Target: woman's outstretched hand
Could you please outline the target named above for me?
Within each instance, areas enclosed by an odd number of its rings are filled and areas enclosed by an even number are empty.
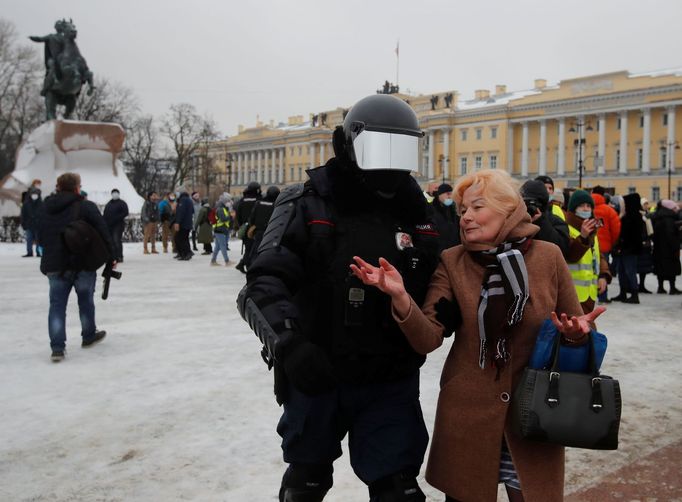
[[[353,256],[355,263],[350,265],[351,272],[361,280],[364,284],[374,286],[391,297],[394,308],[400,317],[405,317],[409,311],[410,298],[405,289],[402,277],[399,271],[383,258],[379,258],[379,266],[376,267],[366,262],[358,256]]]
[[[603,313],[607,309],[604,307],[598,307],[589,313],[581,316],[573,316],[570,318],[563,312],[559,318],[555,312],[551,312],[551,320],[558,331],[568,338],[579,338],[589,333],[594,323],[595,319]]]

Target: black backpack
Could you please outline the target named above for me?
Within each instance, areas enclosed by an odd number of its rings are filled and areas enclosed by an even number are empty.
[[[74,258],[79,269],[90,271],[95,271],[111,259],[110,253],[107,244],[97,230],[90,224],[80,217],[80,201],[74,202],[73,221],[67,224],[62,233],[62,238],[66,248]]]

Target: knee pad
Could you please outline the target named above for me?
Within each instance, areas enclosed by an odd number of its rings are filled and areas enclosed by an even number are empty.
[[[370,502],[425,502],[426,498],[419,486],[416,479],[416,474],[410,471],[404,471],[381,478],[369,484]]]
[[[279,502],[321,502],[333,483],[333,468],[331,464],[290,464],[283,477],[279,497]]]

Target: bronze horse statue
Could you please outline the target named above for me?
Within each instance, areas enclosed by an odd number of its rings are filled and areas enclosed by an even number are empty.
[[[31,36],[32,41],[45,43],[45,59],[46,73],[41,95],[45,96],[46,120],[56,119],[57,104],[65,106],[64,119],[70,118],[83,85],[87,82],[89,86],[88,95],[94,91],[93,76],[79,50],[75,40],[77,35],[77,31],[72,21],[60,20],[55,24],[56,34],[51,34],[43,37]]]

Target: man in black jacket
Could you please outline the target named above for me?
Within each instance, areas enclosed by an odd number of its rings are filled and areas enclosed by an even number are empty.
[[[191,231],[193,227],[194,213],[194,207],[189,193],[186,187],[183,186],[178,189],[178,200],[176,208],[174,228],[175,230],[175,239],[177,254],[176,259],[183,261],[187,261],[191,259],[194,254],[191,249],[189,240]]]
[[[244,266],[247,270],[257,253],[257,249],[261,241],[273,211],[275,202],[280,193],[280,189],[276,186],[270,186],[266,192],[266,196],[262,199],[257,201],[251,210],[251,214],[248,220],[248,232],[251,236],[252,242],[250,255],[244,259]]]
[[[452,194],[453,189],[451,185],[447,183],[443,183],[438,188],[431,203],[432,213],[432,220],[439,234],[439,251],[441,252],[446,249],[461,244],[460,234],[459,217],[457,214]]]
[[[371,502],[422,502],[426,499],[416,480],[428,441],[419,401],[419,369],[425,358],[412,349],[392,315],[389,296],[365,286],[349,271],[355,255],[374,263],[384,256],[402,272],[408,292],[421,303],[438,258],[438,233],[428,219],[426,201],[410,172],[418,166],[418,140],[422,133],[416,116],[408,104],[390,95],[374,95],[357,102],[333,135],[334,157],[323,166],[307,171],[310,181],[286,188],[280,195],[237,302],[240,312],[264,345],[262,355],[270,367],[274,367],[275,395],[285,409],[277,429],[282,438],[284,461],[288,463],[279,494],[279,502],[320,502],[332,485],[333,462],[341,455],[341,441],[349,431],[350,461],[355,473],[368,487]]]
[[[539,240],[554,243],[560,248],[564,257],[566,257],[569,247],[570,240],[568,227],[565,221],[553,214],[549,201],[549,194],[545,185],[542,181],[537,179],[526,181],[521,188],[521,194],[525,202],[531,217],[531,221],[541,229],[533,238]]]
[[[25,230],[26,246],[27,252],[23,257],[33,257],[33,245],[36,244],[36,253],[39,258],[41,255],[41,249],[39,234],[39,226],[42,210],[41,190],[35,186],[31,186],[24,197],[21,209],[21,226]]]
[[[126,202],[120,199],[120,191],[115,188],[111,192],[111,199],[105,206],[103,216],[107,225],[113,241],[114,249],[114,259],[119,263],[123,261],[123,256],[122,237],[125,226],[125,218],[128,216],[129,212]]]
[[[62,232],[69,223],[77,219],[82,219],[94,227],[104,241],[113,257],[113,244],[106,223],[95,204],[84,199],[80,194],[81,179],[79,175],[74,173],[63,173],[57,180],[57,193],[47,198],[44,203],[44,212],[40,228],[41,241],[44,249],[40,267],[41,272],[48,277],[50,305],[48,317],[48,327],[52,351],[52,361],[57,362],[63,360],[66,340],[65,322],[68,299],[71,289],[74,288],[78,297],[79,310],[81,325],[82,347],[89,347],[103,339],[107,333],[96,329],[94,295],[97,272],[84,270],[80,259],[68,251],[62,237]]]
[[[258,182],[252,181],[247,186],[243,193],[243,197],[237,203],[235,208],[236,216],[237,229],[247,225],[252,211],[256,203],[262,198],[261,191],[261,187]],[[246,267],[251,255],[253,243],[253,239],[244,234],[243,241],[244,253],[242,258],[235,268],[241,272],[246,274]]]

